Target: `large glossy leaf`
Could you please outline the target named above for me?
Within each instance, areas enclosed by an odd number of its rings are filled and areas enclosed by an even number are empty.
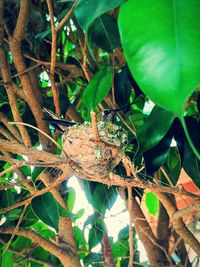
[[[185,154],[183,163],[183,167],[186,173],[191,177],[193,181],[198,187],[200,190],[200,160],[194,155],[192,150],[187,141],[188,140],[185,140],[184,147]]]
[[[97,74],[96,74],[93,76],[85,90],[83,96],[84,103],[86,104],[89,110],[90,111],[94,109],[104,98],[108,93],[110,89],[112,81],[112,71],[110,67],[109,67],[101,69]]]
[[[32,243],[33,242],[29,239],[25,237],[19,236],[18,236],[14,242],[13,241],[11,247],[18,250],[21,250],[25,248],[30,246]]]
[[[128,77],[127,70],[127,69],[128,68],[124,67],[121,72],[117,73],[114,78],[114,82],[115,96],[117,102],[119,106],[122,106],[128,104],[130,101],[131,90],[132,86],[130,81]]]
[[[92,227],[90,230],[89,235],[88,242],[90,249],[91,249],[97,245],[97,244],[101,242],[104,232],[104,229],[103,229],[101,224],[97,224],[93,226]]]
[[[85,241],[84,231],[83,231],[77,226],[76,225],[73,229],[75,241],[76,241],[76,245],[78,249],[85,249],[86,245],[86,239]]]
[[[117,191],[115,187],[110,188],[106,185],[101,184],[99,183],[93,182],[83,181],[84,191],[88,201],[89,201],[96,210],[102,214],[104,214],[106,210],[107,209],[111,209],[117,197]]]
[[[149,116],[145,122],[143,126],[139,127],[137,130],[137,136],[139,141],[140,147],[140,151],[146,151],[152,148],[160,142],[165,135],[169,129],[171,125],[173,120],[173,116],[172,113],[165,110],[156,106],[155,106]]]
[[[10,252],[9,251],[3,252],[3,249],[1,249],[2,250],[0,251],[4,253],[1,253],[0,258],[0,267],[7,267],[5,266],[12,267],[13,265],[13,254]]]
[[[183,163],[183,167],[186,172],[192,179],[196,185],[200,188],[200,161],[194,154],[192,150],[189,145],[188,141],[184,138],[184,152]],[[189,130],[190,131],[192,140],[200,152],[200,122],[199,122],[194,119],[190,117],[186,117],[186,123]]]
[[[146,172],[150,175],[151,175],[157,170],[161,167],[166,160],[172,139],[173,135],[173,128],[171,127],[168,131],[167,133],[161,141],[155,146],[151,149],[143,153],[145,164]]]
[[[129,0],[120,7],[119,22],[119,27],[124,53],[131,71],[134,77],[142,89],[155,103],[172,112],[180,117],[183,113],[184,105],[187,99],[200,83],[200,77],[199,73],[200,67],[200,33],[199,29],[200,21],[200,2],[197,0],[170,0],[166,1],[160,0],[154,1],[150,3],[148,0]]]
[[[93,23],[90,26],[88,30],[87,37],[90,45],[91,47],[93,42],[94,43],[105,51],[110,53],[115,49],[120,46],[120,39],[117,22],[113,17],[107,14],[103,14],[103,15],[95,19]]]
[[[34,198],[31,203],[32,207],[32,208],[34,212],[38,218],[49,226],[54,228],[57,232],[58,231],[59,217],[58,207],[57,203],[54,198],[50,192],[48,192],[40,196]]]
[[[13,192],[13,191],[9,189],[10,190],[6,190],[2,192],[1,190],[0,193],[0,208],[3,208],[8,207],[16,203],[16,194],[17,196],[16,192]]]
[[[83,30],[87,31],[87,30],[89,26],[95,19],[109,10],[114,8],[120,5],[127,0],[111,0],[113,1],[107,0],[100,0],[102,1],[96,0],[79,0],[79,2],[75,9],[75,14],[78,21]]]
[[[176,119],[173,124],[174,132],[174,137],[176,141],[178,148],[181,160],[182,165],[187,174],[189,175],[196,185],[200,188],[200,161],[194,154],[187,140],[182,126],[179,120],[177,119]],[[191,117],[186,116],[185,118],[186,124],[190,132],[191,136],[191,138],[196,147],[197,147],[198,151],[200,151],[200,124],[198,121]]]

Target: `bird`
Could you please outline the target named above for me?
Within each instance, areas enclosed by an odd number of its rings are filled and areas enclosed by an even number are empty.
[[[76,125],[80,125],[81,123],[70,121],[68,121],[59,117],[51,111],[46,108],[44,108],[42,109],[43,115],[43,120],[47,121],[50,124],[57,130],[62,133],[66,130],[66,127],[70,127]],[[101,117],[101,121],[106,122],[115,123],[116,116],[117,112],[122,110],[123,109],[132,105],[133,103],[132,101],[132,103],[122,106],[116,109],[104,109],[102,112]]]
[[[43,120],[47,121],[50,125],[51,125],[57,130],[62,133],[65,131],[66,127],[70,127],[81,123],[70,121],[68,121],[64,119],[62,119],[55,114],[53,112],[46,108],[44,108],[42,109],[43,115]]]

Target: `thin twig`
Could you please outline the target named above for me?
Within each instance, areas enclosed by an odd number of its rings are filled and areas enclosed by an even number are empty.
[[[53,100],[54,100],[55,110],[57,115],[60,116],[61,110],[60,111],[59,96],[58,90],[57,88],[54,77],[55,73],[56,59],[57,48],[56,31],[54,19],[54,15],[53,8],[51,0],[46,0],[50,16],[51,27],[52,35],[51,54],[51,59],[50,72],[50,76],[49,76],[52,88]]]
[[[134,254],[134,247],[133,234],[132,217],[130,212],[129,213],[129,262],[128,267],[132,267],[133,266]],[[132,188],[130,187],[127,188],[128,192],[128,210],[130,211],[132,209],[133,202],[132,199]]]
[[[112,70],[112,101],[114,106],[116,106],[115,94],[114,79],[115,74],[114,76],[115,72],[114,74],[115,61],[113,53],[111,56]]]
[[[193,213],[191,212],[196,212],[200,213],[200,203],[194,203],[194,204],[184,208],[175,212],[172,217],[175,221],[176,220],[185,216],[186,215]]]
[[[88,59],[87,52],[88,54],[87,46],[86,35],[84,38],[84,46],[82,47],[83,53],[83,59],[82,68],[86,78],[88,82],[89,82],[92,76],[89,70],[87,63],[87,57]]]
[[[60,150],[61,148],[61,150],[65,155],[67,158],[67,154],[61,146],[50,136],[40,129],[32,125],[26,123],[18,122],[9,122],[10,124],[19,125],[17,124],[22,125],[24,125],[28,127],[32,128],[36,130],[42,134],[55,144]]]
[[[56,32],[58,32],[62,27],[68,19],[69,19],[73,12],[76,5],[77,5],[78,1],[79,0],[75,0],[74,4],[72,6],[69,11],[64,17],[58,24],[55,28]]]
[[[1,172],[0,173],[0,177],[4,175],[8,172],[15,170],[15,169],[20,167],[24,165],[23,164],[17,163],[15,165],[11,166],[5,170]]]
[[[141,230],[143,233],[145,235],[150,239],[153,244],[154,245],[160,249],[161,250],[162,250],[170,264],[171,265],[172,265],[172,261],[171,258],[167,252],[165,248],[164,248],[153,239],[152,239],[144,229],[141,229]]]
[[[23,219],[27,208],[29,204],[25,204],[19,219],[15,228],[9,240],[6,245],[5,250],[7,250],[12,242],[15,236],[18,231],[20,225]]]
[[[1,213],[3,214],[7,212],[16,208],[18,208],[25,205],[29,205],[31,203],[32,199],[36,197],[44,194],[60,184],[61,182],[67,178],[68,170],[69,169],[65,169],[67,168],[63,166],[63,167],[65,170],[61,175],[57,177],[57,179],[50,184],[50,185],[43,189],[38,191],[34,192],[32,196],[22,201],[12,205],[6,208],[1,209]]]
[[[91,111],[90,113],[92,124],[93,133],[94,137],[94,141],[97,142],[101,141],[98,130],[98,124],[96,114],[95,112]]]

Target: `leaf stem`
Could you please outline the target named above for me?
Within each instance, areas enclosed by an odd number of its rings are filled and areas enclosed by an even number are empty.
[[[194,153],[197,157],[200,161],[200,154],[196,147],[195,146],[192,140],[188,131],[188,129],[183,115],[179,116],[179,118],[182,124],[186,137]]]

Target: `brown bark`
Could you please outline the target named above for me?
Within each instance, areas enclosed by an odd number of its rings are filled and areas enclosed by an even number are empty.
[[[65,250],[52,242],[48,240],[43,238],[37,233],[32,230],[25,229],[21,228],[19,228],[17,233],[16,234],[16,235],[23,236],[30,239],[46,250],[48,251],[57,257],[63,265],[65,267],[79,267],[81,266],[79,260],[73,250],[69,245],[67,249],[65,249]],[[0,233],[3,234],[11,234],[14,232],[15,228],[9,227],[8,228],[0,227]]]
[[[169,225],[169,217],[162,203],[159,203],[158,220],[158,222],[156,236],[159,244],[164,247],[167,252],[169,248],[169,236],[170,232]]]
[[[4,1],[1,1],[0,6],[0,60],[1,62],[0,67],[2,78],[4,82],[6,91],[8,96],[8,98],[13,116],[15,121],[18,121],[22,122],[22,117],[21,119],[20,113],[17,106],[17,100],[14,90],[15,92],[11,77],[9,66],[6,59],[5,53],[3,48],[4,44],[4,28],[3,17],[4,13],[3,11],[4,5]],[[31,146],[31,143],[30,138],[26,129],[23,125],[20,125],[19,128],[21,135],[23,141],[26,146]]]
[[[33,90],[31,80],[28,73],[26,72],[26,68],[22,54],[21,49],[21,42],[23,38],[25,32],[27,20],[29,12],[29,5],[30,1],[28,0],[21,0],[19,13],[15,29],[13,34],[14,35],[9,37],[9,43],[13,58],[14,62],[16,68],[18,73],[24,73],[20,75],[19,75],[22,85],[24,94],[27,101],[31,109],[36,121],[39,128],[48,133],[48,129],[46,124],[42,118],[43,116],[41,106],[40,106],[35,94]],[[41,143],[42,145],[46,145],[47,139],[43,136],[39,134]]]
[[[176,213],[178,211],[175,205],[174,206],[172,202],[170,199],[166,194],[159,192],[154,192],[162,203],[167,211],[174,228],[175,228],[176,232],[180,235],[187,244],[190,245],[197,254],[198,255],[200,255],[200,244],[193,234],[191,233],[184,223],[181,217],[178,216],[177,218]]]
[[[136,198],[133,198],[133,202],[132,209],[128,211],[131,212],[132,219],[136,230],[138,234],[140,239],[144,246],[151,266],[163,266],[163,262],[165,266],[166,261],[167,262],[169,263],[166,257],[160,257],[161,253],[160,248],[154,244],[158,243],[157,242],[149,224],[148,223],[139,205],[135,199]]]
[[[102,251],[104,258],[105,267],[114,267],[116,266],[113,258],[111,245],[110,244],[107,234],[104,234],[102,240]]]

